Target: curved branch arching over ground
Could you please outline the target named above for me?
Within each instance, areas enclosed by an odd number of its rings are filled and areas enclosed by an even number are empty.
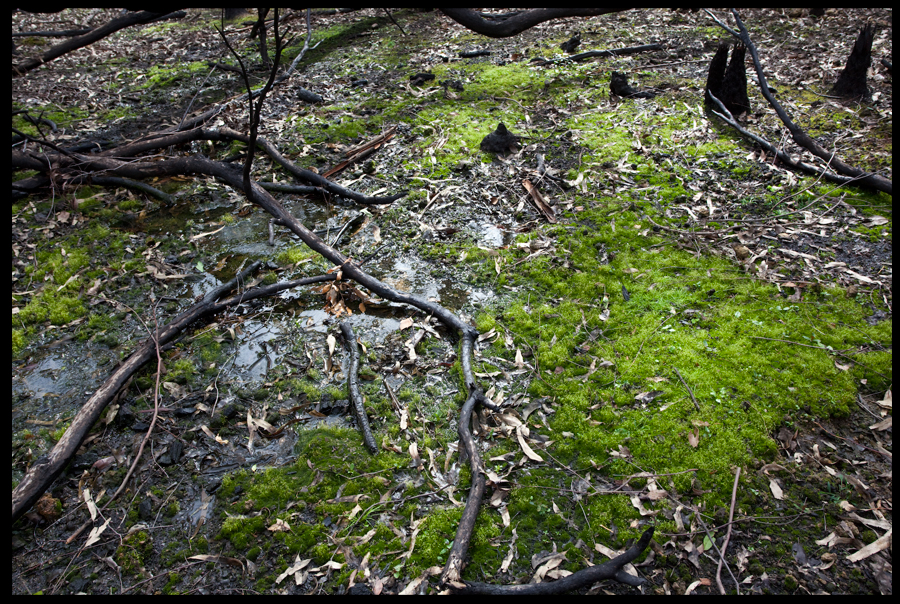
[[[619,12],[629,9],[625,8],[606,9],[586,8],[534,9],[486,18],[483,14],[470,9],[462,8],[439,8],[441,12],[465,27],[480,34],[494,38],[502,38],[514,36],[536,25],[550,20],[570,17],[595,16]]]

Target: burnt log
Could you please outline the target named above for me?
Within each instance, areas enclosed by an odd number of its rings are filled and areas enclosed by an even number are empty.
[[[621,583],[634,586],[641,586],[646,580],[626,573],[622,568],[637,558],[648,547],[654,532],[654,527],[649,527],[630,548],[620,555],[604,563],[586,568],[555,581],[512,585],[497,585],[464,581],[462,586],[452,585],[455,594],[507,595],[559,595],[588,587],[602,580],[613,579]]]
[[[502,38],[514,36],[540,23],[555,19],[582,16],[597,16],[627,10],[619,8],[612,9],[606,8],[578,8],[536,9],[515,12],[502,15],[484,15],[471,9],[463,8],[439,8],[441,12],[470,30],[492,38]]]
[[[611,76],[610,85],[610,89],[613,94],[626,98],[651,98],[655,97],[655,93],[642,91],[638,91],[629,85],[626,75],[620,72],[613,71]]]

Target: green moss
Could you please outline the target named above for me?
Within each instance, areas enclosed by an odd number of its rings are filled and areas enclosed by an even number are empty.
[[[175,501],[171,501],[167,506],[165,512],[165,517],[171,518],[175,516],[180,510],[180,505],[177,500]]]
[[[117,206],[121,211],[129,211],[142,210],[145,204],[141,201],[136,199],[131,199],[120,202]]]
[[[246,550],[254,533],[261,533],[265,527],[265,521],[263,517],[248,518],[241,516],[228,517],[224,522],[217,536],[218,539],[225,539],[229,540],[235,549],[241,551]]]
[[[296,264],[302,261],[317,257],[316,253],[308,247],[304,245],[294,246],[279,253],[276,257],[276,262],[282,266],[287,265]]]
[[[21,352],[25,345],[26,339],[24,334],[24,330],[20,329],[12,329],[12,353],[13,357],[17,356]]]
[[[52,325],[63,325],[83,316],[86,312],[82,301],[74,297],[58,294],[54,291],[49,291],[45,289],[28,303],[18,314],[13,316],[14,321],[27,325],[39,323],[49,320]]]
[[[153,553],[153,544],[152,539],[148,533],[144,531],[138,531],[126,538],[116,550],[115,559],[125,575],[138,575]]]
[[[182,580],[182,578],[180,574],[176,572],[170,572],[168,578],[167,584],[163,587],[163,593],[169,595],[176,593],[174,589]]]
[[[182,358],[176,360],[167,366],[166,381],[172,381],[181,384],[188,384],[193,378],[198,371],[192,360],[186,358]]]

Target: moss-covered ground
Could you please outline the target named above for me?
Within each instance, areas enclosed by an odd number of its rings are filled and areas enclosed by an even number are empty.
[[[411,194],[388,208],[373,208],[346,251],[361,258],[386,243],[371,272],[400,289],[434,288],[442,302],[479,328],[476,373],[503,413],[480,413],[475,431],[488,474],[488,488],[471,543],[464,579],[508,583],[529,582],[533,560],[553,551],[566,552],[559,570],[573,572],[604,559],[600,548],[624,549],[651,523],[657,538],[639,568],[647,591],[716,593],[713,542],[723,545],[736,468],[741,468],[729,561],[744,593],[879,592],[877,562],[850,563],[845,556],[883,535],[883,525],[848,520],[853,507],[890,522],[890,434],[870,430],[892,381],[891,196],[828,184],[781,169],[703,111],[705,69],[721,33],[693,13],[638,12],[541,26],[510,40],[490,41],[431,13],[393,12],[408,34],[403,37],[383,12],[362,15],[319,17],[297,81],[326,96],[323,105],[300,104],[283,88],[272,93],[266,135],[297,164],[325,171],[343,159],[343,150],[397,125],[399,134],[371,160],[336,177],[370,192],[408,188]],[[416,319],[414,330],[360,328],[364,352],[362,388],[380,451],[369,455],[353,425],[329,415],[348,398],[327,343],[314,318],[326,306],[324,289],[310,291],[196,326],[164,354],[167,413],[150,463],[111,516],[120,539],[106,536],[89,553],[61,547],[46,555],[33,548],[34,531],[60,542],[85,519],[77,500],[85,488],[109,494],[124,476],[122,461],[105,474],[93,462],[130,457],[134,425],[110,416],[53,491],[65,509],[62,523],[31,516],[14,527],[15,593],[57,592],[120,593],[344,593],[354,581],[380,592],[433,591],[453,540],[472,476],[456,451],[456,420],[464,393],[453,337],[410,310],[369,305],[376,320]],[[184,178],[155,184],[182,199],[174,210],[129,192],[83,187],[63,199],[33,197],[13,204],[13,488],[29,463],[56,443],[78,405],[54,392],[35,397],[15,382],[55,353],[77,374],[79,353],[92,359],[76,388],[89,391],[143,337],[154,306],[164,321],[251,259],[270,261],[263,282],[316,274],[331,268],[294,240],[266,247],[265,219],[216,183]],[[161,112],[171,97],[186,101],[164,114],[176,122],[194,93],[208,103],[240,92],[238,77],[216,75],[204,89],[207,57],[180,49],[180,61],[157,65],[147,37],[212,40],[210,13],[122,34],[119,45],[146,49],[122,60],[110,41],[89,73],[109,64],[104,94],[144,95],[145,106]],[[865,169],[891,172],[890,100],[847,106],[827,102],[787,76],[772,76],[780,99],[813,134]],[[778,68],[806,64],[805,45],[777,37],[784,27],[832,47],[851,30],[831,14],[819,21],[750,11],[751,34],[788,45]],[[44,116],[77,131],[115,133],[162,127],[128,100],[115,109],[74,111],[63,102],[46,104]],[[663,25],[670,34],[665,57],[620,57],[585,63],[563,62],[559,44],[578,31],[592,49],[655,42]],[[154,367],[146,367],[119,401],[142,421],[153,407]],[[502,159],[479,151],[479,142],[501,121],[522,138],[521,151]],[[277,451],[275,464],[248,444],[247,413],[277,426],[298,419],[273,446],[256,436],[259,450]],[[659,93],[643,101],[611,97],[609,72],[626,71],[633,86]],[[521,185],[525,178],[539,184],[554,206],[557,223],[543,221]],[[778,136],[780,126],[755,90],[749,127]],[[753,236],[754,264],[745,264],[731,246],[761,224],[774,228],[774,237]],[[247,351],[281,360],[257,377],[236,362]],[[305,220],[342,221],[344,208],[297,206]],[[174,467],[158,461],[178,439],[188,458]],[[288,180],[263,157],[256,166],[258,180]],[[492,56],[460,61],[459,51],[489,46]],[[410,76],[427,70],[436,78],[423,86],[410,84]],[[502,232],[502,243],[487,244],[482,234],[487,226]],[[861,280],[824,268],[843,261]],[[259,349],[253,339],[267,325],[274,335]],[[557,179],[539,179],[537,153]],[[77,69],[86,59],[70,55],[58,69]],[[219,159],[241,148],[201,149]],[[36,136],[35,125],[15,117],[18,128]],[[825,539],[834,530],[848,540],[837,546]],[[841,142],[864,130],[871,135],[851,145]],[[42,578],[32,571],[41,562],[53,570]],[[816,564],[800,564],[796,544]],[[355,314],[360,301],[342,290]],[[409,346],[410,330],[427,333]],[[257,63],[254,44],[242,48]]]

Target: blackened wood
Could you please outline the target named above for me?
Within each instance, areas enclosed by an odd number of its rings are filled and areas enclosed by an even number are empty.
[[[20,75],[69,52],[88,45],[124,28],[140,24],[148,23],[165,18],[183,18],[186,14],[183,10],[170,13],[162,13],[146,11],[130,12],[107,23],[79,37],[73,38],[46,51],[40,57],[29,59],[17,65],[13,65],[12,72],[13,76]]]
[[[720,99],[734,116],[749,112],[751,108],[747,92],[747,82],[745,62],[746,48],[743,44],[736,44],[732,52],[731,59],[725,72],[722,83]]]
[[[378,447],[369,424],[362,394],[359,387],[358,377],[359,365],[359,351],[355,336],[349,322],[345,321],[339,324],[350,356],[347,381],[350,399],[365,444],[371,453],[377,453]]]
[[[875,30],[874,24],[868,23],[860,32],[855,42],[845,67],[831,90],[831,94],[846,99],[861,99],[869,98],[870,94],[867,84],[867,71],[871,64],[871,53]]]
[[[714,104],[711,96],[720,97],[722,85],[728,62],[728,52],[730,45],[728,42],[721,42],[718,47],[716,52],[710,63],[705,91],[705,102],[708,104]]]
[[[642,535],[638,541],[622,554],[604,563],[580,570],[568,576],[555,581],[514,585],[497,585],[474,582],[465,582],[465,587],[451,587],[456,594],[508,595],[558,595],[588,587],[602,580],[612,579],[630,585],[642,585],[646,580],[625,573],[623,567],[637,558],[648,547],[655,528],[650,526]]]
[[[534,9],[512,13],[505,17],[500,16],[490,19],[471,9],[465,8],[439,8],[441,12],[470,30],[492,38],[501,38],[513,36],[540,23],[550,20],[578,16],[593,16],[628,10],[617,8],[612,9],[604,8],[576,8]]]

